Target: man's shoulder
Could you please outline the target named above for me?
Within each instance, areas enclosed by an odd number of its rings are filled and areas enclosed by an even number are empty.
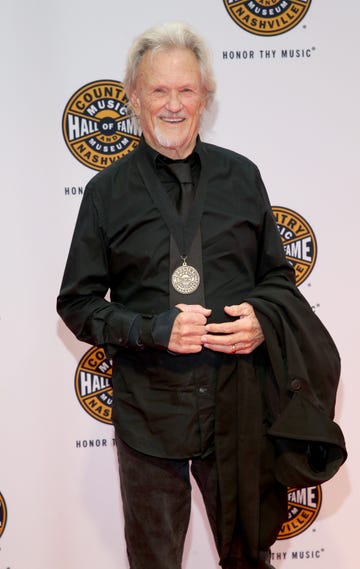
[[[212,143],[202,142],[202,147],[204,152],[204,156],[211,161],[219,158],[251,168],[257,168],[256,164],[250,159],[244,155],[237,152],[228,148],[216,145]]]
[[[125,156],[116,160],[111,164],[100,171],[89,180],[89,187],[94,186],[98,187],[105,186],[107,187],[118,180],[119,177],[123,178],[131,168],[133,164],[135,153],[137,152],[137,148]]]

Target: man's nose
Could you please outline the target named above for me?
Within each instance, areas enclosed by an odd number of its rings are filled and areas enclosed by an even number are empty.
[[[178,112],[181,108],[182,107],[181,96],[179,92],[175,90],[171,91],[170,91],[168,100],[167,105],[168,109],[173,112]]]

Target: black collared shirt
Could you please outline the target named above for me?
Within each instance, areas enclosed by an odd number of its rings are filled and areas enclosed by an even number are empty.
[[[207,454],[212,447],[217,370],[231,357],[205,350],[196,355],[173,355],[166,350],[177,308],[169,306],[169,231],[143,182],[137,161],[147,160],[157,176],[156,157],[143,140],[135,151],[95,176],[88,185],[81,205],[58,300],[58,310],[65,322],[79,339],[95,345],[102,345],[113,358],[113,386],[114,390],[113,421],[120,437],[131,446],[145,453],[171,458],[181,458]],[[241,303],[270,271],[288,276],[291,271],[287,262],[265,189],[256,165],[237,153],[198,141],[195,150],[199,184],[206,184],[206,197],[201,222],[203,268],[206,306],[212,309],[211,321],[225,321],[224,306]],[[103,299],[110,288],[110,301]]]

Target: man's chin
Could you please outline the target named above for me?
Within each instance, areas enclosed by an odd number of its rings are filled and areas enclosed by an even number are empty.
[[[161,136],[157,138],[158,144],[164,148],[173,149],[175,150],[182,147],[184,141],[178,138]]]
[[[157,140],[158,144],[165,148],[173,149],[175,150],[181,148],[186,142],[186,136],[182,135],[182,136],[178,133],[171,132],[167,133],[159,130],[154,133]]]

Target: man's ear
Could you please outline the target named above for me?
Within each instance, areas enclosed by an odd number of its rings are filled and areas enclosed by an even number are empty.
[[[129,100],[131,107],[133,111],[136,116],[139,116],[140,110],[140,101],[135,90],[131,92],[129,96]]]

